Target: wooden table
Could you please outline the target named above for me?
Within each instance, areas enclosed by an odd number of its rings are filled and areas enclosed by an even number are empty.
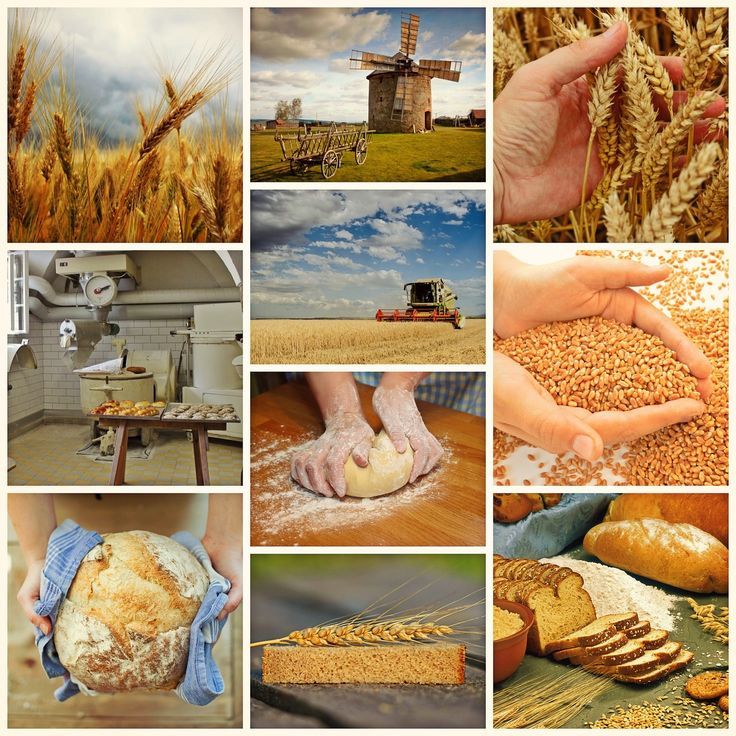
[[[197,485],[210,485],[207,455],[208,443],[208,430],[225,430],[227,425],[225,421],[193,420],[180,420],[148,419],[140,417],[107,415],[100,415],[98,418],[100,429],[114,428],[116,433],[114,455],[111,471],[109,485],[123,485],[125,480],[125,472],[127,453],[127,446],[129,431],[136,429],[160,429],[182,431],[191,431],[193,435],[193,446],[196,480]]]
[[[314,523],[307,528],[297,520],[274,533],[268,511],[274,492],[274,476],[257,467],[251,469],[251,540],[253,545],[269,544],[283,546],[299,545],[481,546],[485,544],[485,419],[421,401],[417,405],[429,430],[439,438],[446,450],[446,460],[425,478],[434,485],[432,494],[418,494],[414,503],[398,503],[401,494],[410,492],[411,486],[396,492],[397,502],[391,513],[373,516],[369,513],[356,514],[356,522],[335,527]],[[264,437],[273,438],[286,448],[304,441],[305,433],[317,438],[324,430],[320,413],[307,386],[299,382],[290,382],[253,398],[251,402],[251,456]],[[319,509],[325,516],[340,510],[335,499],[323,498],[295,488],[289,479],[289,453],[282,453],[285,457],[276,480],[286,493],[303,493],[305,502],[323,501],[323,508]],[[377,432],[381,425],[371,406],[372,388],[359,384],[360,398],[367,420]],[[371,504],[378,499],[348,499],[340,503],[353,504]]]
[[[349,617],[408,581],[417,581],[410,591],[418,593],[409,605],[433,607],[442,602],[470,596],[484,585],[483,575],[450,573],[443,567],[432,567],[431,557],[412,555],[341,556],[341,560],[332,555],[254,555],[259,559],[252,562],[251,606],[251,641],[260,641],[323,621]],[[466,681],[464,685],[290,685],[263,683],[261,668],[262,649],[251,649],[251,728],[367,728],[400,729],[483,728],[487,709],[485,688],[484,607],[482,603],[463,615],[474,620],[479,635],[467,641]],[[425,592],[418,589],[428,581],[421,575],[429,575],[432,584]],[[258,568],[265,557],[265,568]]]

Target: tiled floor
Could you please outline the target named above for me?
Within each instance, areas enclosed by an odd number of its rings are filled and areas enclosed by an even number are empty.
[[[110,462],[94,462],[91,456],[75,455],[76,451],[85,446],[89,439],[89,428],[85,425],[61,424],[47,424],[35,428],[23,435],[9,441],[8,453],[18,465],[8,473],[8,485],[67,485],[71,486],[104,485],[108,483],[111,466]],[[184,432],[172,433],[160,433],[155,441],[155,449],[150,458],[145,460],[128,457],[126,468],[126,485],[196,485],[192,445]],[[210,438],[208,458],[211,485],[240,485],[242,465],[242,446],[230,441]]]

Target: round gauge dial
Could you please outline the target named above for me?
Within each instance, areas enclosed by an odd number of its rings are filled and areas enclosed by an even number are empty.
[[[117,294],[117,287],[114,279],[106,274],[93,274],[86,282],[84,286],[84,292],[86,297],[90,304],[97,307],[108,306],[113,302]]]

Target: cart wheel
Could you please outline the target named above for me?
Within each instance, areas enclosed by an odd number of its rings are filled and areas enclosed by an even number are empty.
[[[291,173],[299,177],[303,177],[307,174],[309,167],[304,161],[300,160],[295,160],[291,159],[290,162],[290,167]]]
[[[335,174],[339,165],[339,158],[336,152],[332,150],[328,150],[323,157],[321,166],[323,175],[325,179],[331,179]]]
[[[361,139],[357,143],[355,151],[355,159],[358,166],[363,165],[367,157],[367,146],[365,140]]]

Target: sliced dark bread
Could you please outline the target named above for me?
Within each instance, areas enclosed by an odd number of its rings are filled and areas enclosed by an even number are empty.
[[[651,628],[650,622],[646,621],[640,621],[634,625],[624,628],[623,630],[626,634],[628,638],[633,639],[639,638],[650,632]]]
[[[583,587],[583,579],[579,574],[573,573],[558,584],[557,589],[544,585],[527,594],[525,604],[535,612],[536,621],[529,634],[528,652],[542,656],[550,652],[549,643],[560,640],[571,632],[582,628],[594,620],[595,610],[589,595]],[[590,641],[589,644],[598,643],[605,638],[601,636],[599,641]],[[568,647],[579,643],[573,642]],[[566,648],[561,645],[556,648]]]
[[[537,567],[539,563],[534,560],[523,560],[521,564],[516,568],[516,576],[525,579],[530,577],[527,573]]]
[[[636,639],[641,642],[646,649],[656,649],[662,646],[666,642],[668,641],[669,635],[667,631],[663,629],[652,629],[646,634]]]
[[[495,564],[494,565],[494,575],[502,577],[509,577],[505,574],[505,570],[516,560],[510,559],[504,559]]]
[[[494,595],[498,598],[506,600],[506,590],[515,582],[510,580],[504,580],[504,581],[494,586]]]
[[[613,651],[627,644],[629,640],[622,633],[614,631],[610,637],[598,644],[586,647],[576,647],[560,650],[553,652],[553,658],[559,661],[567,659],[574,664],[581,664],[584,662],[597,659],[601,655]]]
[[[677,658],[682,646],[675,642],[670,642],[656,650],[646,651],[635,659],[613,666],[609,666],[594,664],[583,664],[584,668],[593,670],[600,674],[615,675],[613,674],[628,675],[637,675],[645,673]]]
[[[535,572],[535,578],[544,584],[548,583],[550,578],[560,570],[559,566],[551,563],[540,563],[540,567]]]
[[[617,633],[615,627],[612,623],[608,624],[597,619],[587,625],[560,638],[549,642],[546,649],[548,653],[563,649],[575,647],[586,647],[601,643]]]
[[[511,581],[509,585],[504,589],[504,596],[506,600],[522,602],[519,596],[520,591],[525,587],[525,581]]]
[[[647,684],[658,681],[673,672],[683,668],[689,664],[693,658],[693,653],[687,650],[681,650],[676,658],[642,674],[631,675],[621,674],[612,674],[613,679],[626,683],[637,684]]]

